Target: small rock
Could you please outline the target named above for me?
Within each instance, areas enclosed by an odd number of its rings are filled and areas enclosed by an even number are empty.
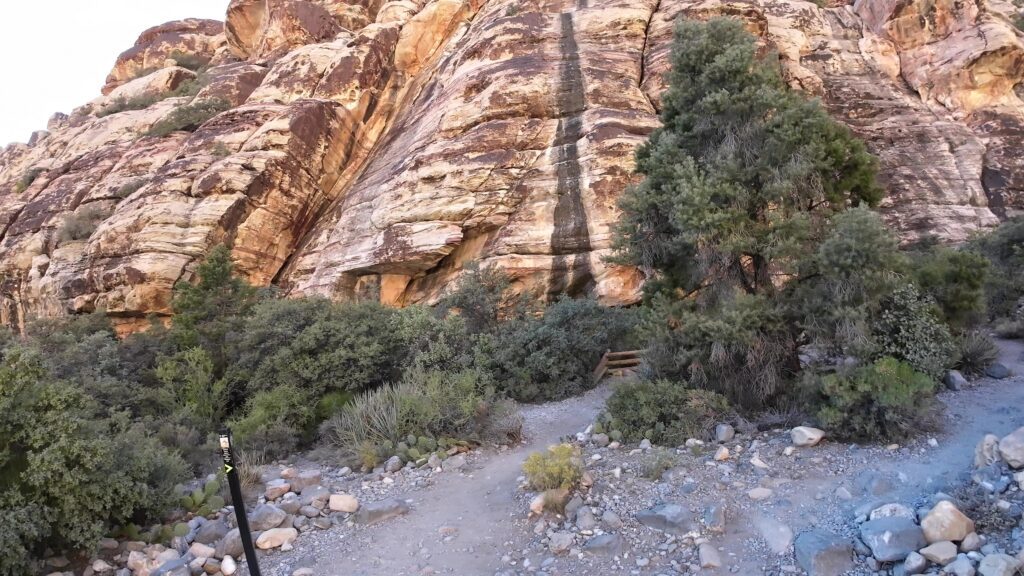
[[[212,558],[215,554],[215,548],[198,542],[193,542],[189,549],[189,553],[198,558]]]
[[[457,454],[447,459],[443,464],[443,468],[447,470],[460,471],[466,466],[466,459],[465,455],[461,454]]]
[[[942,541],[930,545],[920,550],[920,554],[925,558],[931,562],[944,566],[956,559],[958,550],[956,545],[948,541]]]
[[[236,558],[240,557],[243,552],[243,548],[240,533],[238,528],[234,528],[228,532],[222,540],[217,544],[216,549],[215,556],[220,557],[231,555]]]
[[[797,537],[794,545],[797,562],[801,568],[807,572],[808,576],[838,576],[852,570],[854,566],[852,559],[852,547],[850,541],[837,535],[820,530],[815,530],[808,532],[804,532]]]
[[[389,458],[385,464],[385,472],[390,473],[394,473],[400,471],[404,465],[401,459],[397,456],[393,456]]]
[[[616,513],[610,510],[606,510],[602,515],[601,519],[605,526],[610,530],[619,530],[623,525],[622,521]]]
[[[699,561],[701,568],[718,568],[722,566],[722,562],[719,554],[716,548],[710,544],[705,542],[700,544],[698,550]]]
[[[96,559],[91,565],[92,570],[96,573],[112,572],[115,569],[105,561],[101,559]]]
[[[948,390],[959,391],[968,384],[966,379],[962,374],[962,373],[956,370],[949,370],[946,374],[943,380]]]
[[[757,518],[756,525],[759,531],[771,550],[776,554],[781,555],[787,553],[793,542],[793,532],[788,526],[774,519],[766,517]]]
[[[800,426],[793,428],[790,432],[792,443],[799,447],[807,447],[816,445],[824,437],[825,432],[819,429],[805,426]]]
[[[205,562],[202,567],[206,574],[213,575],[217,574],[221,572],[221,561],[215,558],[208,558]]]
[[[724,533],[727,521],[726,516],[726,507],[724,503],[714,503],[706,507],[704,511],[703,518],[704,523],[709,532],[719,534]]]
[[[574,543],[574,535],[570,532],[566,532],[556,532],[549,537],[548,542],[548,548],[552,553],[557,555],[566,553],[570,550]]]
[[[262,532],[256,542],[256,547],[264,550],[282,547],[286,544],[291,544],[298,536],[298,531],[293,528],[272,528]]]
[[[952,563],[943,568],[943,573],[955,576],[975,576],[976,572],[969,558],[964,556],[960,557]]]
[[[972,532],[966,536],[960,545],[960,550],[963,552],[970,552],[980,550],[982,543],[980,536],[976,532]]]
[[[642,450],[649,450],[652,448],[652,444],[650,440],[645,438],[640,442],[639,447]]]
[[[589,539],[583,548],[584,552],[597,555],[618,555],[622,548],[622,539],[616,534],[602,534]]]
[[[902,517],[914,520],[917,518],[916,513],[908,507],[898,503],[890,503],[878,507],[872,510],[869,515],[870,520],[887,517]]]
[[[915,575],[922,574],[926,569],[928,565],[927,559],[917,552],[911,552],[904,561],[903,566],[904,574],[909,575]]]
[[[340,493],[338,494],[331,494],[329,501],[329,509],[334,512],[353,513],[357,511],[359,507],[359,502],[354,496],[344,493]]]
[[[599,433],[591,436],[591,440],[596,446],[601,447],[606,447],[611,442],[607,434]]]
[[[748,497],[756,501],[761,501],[771,497],[773,495],[773,491],[770,489],[762,487],[758,487],[751,490],[747,493]]]
[[[198,528],[194,537],[194,541],[204,544],[213,545],[224,537],[230,529],[224,520],[216,520],[207,522]]]
[[[277,527],[284,521],[288,514],[273,504],[260,504],[248,517],[250,528],[254,531],[262,531]]]
[[[576,513],[576,525],[579,530],[583,531],[592,530],[597,527],[597,521],[589,507],[583,507]]]
[[[730,457],[730,453],[729,449],[724,446],[719,446],[716,451],[714,455],[714,460],[719,461],[727,461]]]
[[[715,429],[715,437],[717,442],[722,443],[731,441],[735,435],[735,431],[734,427],[728,424],[718,424]]]
[[[974,522],[966,516],[949,501],[939,501],[921,522],[921,528],[927,541],[931,543],[946,541],[960,542],[969,534],[974,532]]]
[[[292,572],[292,576],[313,576],[314,572],[311,568],[306,567],[302,567],[297,569]]]
[[[291,485],[285,479],[276,479],[266,484],[264,495],[267,501],[273,501],[283,496],[287,493],[291,491]]]
[[[321,485],[322,479],[322,472],[318,469],[307,469],[299,472],[291,478],[289,483],[292,491],[301,492],[308,487]]]
[[[237,565],[235,561],[232,556],[229,555],[224,557],[221,561],[221,572],[226,576],[231,576],[235,573],[237,569]]]

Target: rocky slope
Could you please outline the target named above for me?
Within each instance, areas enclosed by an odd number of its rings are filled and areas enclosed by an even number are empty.
[[[779,55],[790,82],[822,99],[830,110],[868,141],[880,160],[889,196],[884,213],[908,238],[927,233],[955,242],[1024,206],[1022,158],[1013,152],[1024,142],[1024,106],[1015,91],[1024,76],[1024,42],[1012,22],[1016,8],[1000,0],[864,0],[827,6],[795,0],[269,0],[232,0],[224,23],[186,19],[149,29],[116,61],[100,97],[67,116],[58,114],[26,144],[12,144],[0,152],[0,321],[18,326],[28,318],[105,308],[125,331],[144,325],[147,314],[167,315],[172,284],[191,278],[194,265],[214,244],[228,242],[243,274],[257,284],[277,283],[286,293],[373,297],[396,305],[433,301],[469,260],[504,266],[523,291],[589,293],[612,305],[635,300],[644,275],[639,271],[605,263],[618,197],[631,180],[632,152],[655,126],[674,19],[728,14],[743,18]],[[143,109],[104,114],[124,98],[167,93],[196,76],[178,63],[210,59],[197,99],[223,98],[232,106],[193,131],[147,137],[146,131],[192,97],[167,97]]]

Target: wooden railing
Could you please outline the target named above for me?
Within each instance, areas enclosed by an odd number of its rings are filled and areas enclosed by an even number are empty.
[[[597,367],[595,369],[593,375],[595,383],[600,381],[609,371],[617,375],[621,375],[622,371],[629,368],[634,368],[640,365],[641,361],[641,356],[644,350],[621,351],[615,352],[608,350],[603,356]]]

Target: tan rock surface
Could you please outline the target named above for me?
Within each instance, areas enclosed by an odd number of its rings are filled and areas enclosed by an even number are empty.
[[[125,331],[140,328],[149,314],[167,315],[172,284],[191,279],[196,262],[216,243],[229,243],[243,273],[256,284],[278,283],[289,295],[320,294],[338,298],[372,295],[393,306],[436,300],[471,260],[507,268],[517,289],[548,297],[562,293],[591,294],[612,305],[636,301],[644,276],[637,270],[606,264],[618,196],[634,180],[632,152],[655,127],[675,18],[741,17],[778,57],[791,84],[816,96],[876,152],[889,196],[882,211],[908,240],[927,233],[955,242],[1024,208],[1023,106],[1015,90],[1024,75],[1021,35],[1009,24],[1015,8],[1003,1],[861,0],[824,9],[800,0],[232,0],[224,24],[201,20],[173,22],[147,30],[116,62],[100,100],[53,120],[29,142],[0,149],[0,321],[20,327],[28,318],[105,308]],[[194,74],[173,65],[176,52],[209,62],[198,98],[223,98],[235,106],[194,131],[157,138],[143,136],[149,127],[190,98],[167,98],[146,109],[95,116],[115,99],[170,91]],[[67,233],[68,220],[91,221],[95,228],[84,239]]]

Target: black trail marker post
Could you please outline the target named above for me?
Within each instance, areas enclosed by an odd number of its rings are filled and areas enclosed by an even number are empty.
[[[239,478],[233,451],[232,439],[230,430],[226,428],[221,433],[219,439],[224,465],[224,470],[228,483],[243,547],[247,562],[249,572],[251,576],[261,576],[248,522]]]

